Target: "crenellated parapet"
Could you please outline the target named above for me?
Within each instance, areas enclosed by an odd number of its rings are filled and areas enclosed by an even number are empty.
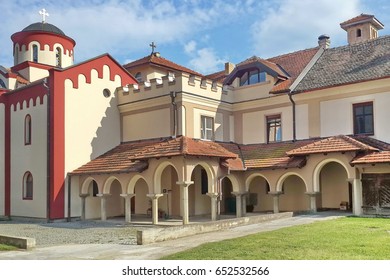
[[[155,78],[148,81],[137,84],[128,85],[118,89],[119,104],[127,103],[142,100],[168,95],[172,92],[195,95],[201,96],[218,100],[226,98],[227,92],[222,83],[218,83],[203,77],[192,75],[185,73],[180,73],[179,75],[173,76],[164,76],[160,78]]]

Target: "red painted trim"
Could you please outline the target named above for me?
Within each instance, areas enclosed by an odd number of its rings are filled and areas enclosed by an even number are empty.
[[[43,64],[42,64],[30,61],[25,61],[21,63],[12,67],[11,68],[12,71],[18,72],[24,69],[31,67],[33,68],[37,68],[45,70],[49,70],[55,67],[52,66]]]
[[[44,45],[48,45],[50,51],[54,51],[54,44],[62,44],[63,48],[64,55],[68,49],[69,55],[73,50],[76,43],[74,40],[69,37],[58,34],[48,33],[50,32],[31,31],[25,32],[27,31],[23,31],[15,33],[10,37],[14,43],[13,47],[15,51],[15,45],[19,43],[19,52],[24,44],[27,51],[29,48],[29,44],[33,41],[39,42],[40,50],[44,50]]]
[[[65,99],[64,95],[65,93],[64,82],[66,77],[63,72],[55,71],[52,69],[49,76],[50,98],[49,108],[50,128],[49,148],[50,154],[49,164],[50,176],[50,185],[49,202],[50,214],[49,219],[57,219],[64,218],[65,196],[65,183],[64,185],[65,171]]]
[[[11,147],[11,138],[10,140],[11,132],[10,111],[10,107],[7,100],[3,94],[1,97],[0,95],[0,102],[5,104],[5,124],[4,122],[5,130],[5,139],[4,143],[5,153],[5,159],[4,157],[5,163],[4,175],[5,177],[5,198],[4,204],[5,202],[5,207],[4,212],[5,216],[10,216],[11,202],[10,180],[11,176],[11,163],[10,159]]]

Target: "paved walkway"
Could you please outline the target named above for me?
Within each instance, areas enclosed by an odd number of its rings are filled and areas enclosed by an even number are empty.
[[[141,245],[99,244],[86,244],[64,245],[45,247],[38,247],[30,251],[19,250],[15,251],[0,252],[0,259],[9,259],[20,260],[24,259],[43,260],[92,260],[96,259],[107,260],[129,260],[133,259],[138,260],[152,260],[159,259],[164,256],[192,248],[204,243],[224,240],[248,235],[260,232],[270,231],[286,227],[311,223],[317,221],[332,219],[345,216],[345,213],[337,212],[322,212],[317,214],[307,215],[302,215],[250,225],[238,227],[226,230],[196,235],[168,241],[147,245]]]

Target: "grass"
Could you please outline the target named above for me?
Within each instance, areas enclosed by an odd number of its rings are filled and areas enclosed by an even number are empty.
[[[269,232],[260,233],[244,237],[238,238],[212,243],[207,243],[190,250],[185,251],[168,256],[163,259],[172,260],[274,260],[390,260],[390,219],[380,218],[366,218],[346,217],[339,219],[292,227]]]
[[[0,244],[0,251],[7,251],[14,250],[19,249],[13,246],[4,244]]]

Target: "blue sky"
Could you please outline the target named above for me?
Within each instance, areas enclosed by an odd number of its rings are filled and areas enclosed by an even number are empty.
[[[1,0],[2,22],[0,26],[0,64],[8,68],[13,64],[11,35],[32,23],[42,21],[38,11],[44,8],[49,12],[48,22],[55,25],[76,41],[75,56],[76,63],[86,60],[104,53],[109,53],[122,64],[132,61],[150,54],[151,50],[149,45],[153,40],[157,45],[157,49],[163,57],[202,73],[207,74],[223,69],[224,63],[228,61],[237,63],[253,55],[266,58],[316,46],[318,35],[327,34],[331,37],[331,47],[346,45],[346,33],[338,24],[362,13],[374,14],[386,27],[378,35],[390,35],[390,2],[386,0],[217,0],[149,0],[43,0]]]

